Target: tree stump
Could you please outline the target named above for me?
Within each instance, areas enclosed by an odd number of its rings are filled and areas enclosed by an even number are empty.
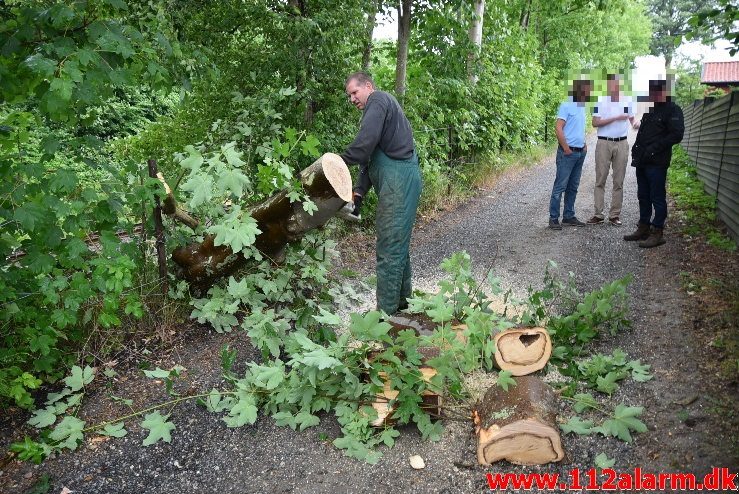
[[[546,383],[534,376],[524,376],[516,379],[517,386],[510,386],[507,391],[496,385],[488,389],[483,398],[475,407],[472,414],[478,440],[477,453],[478,462],[484,466],[500,460],[506,460],[513,464],[528,465],[543,464],[562,460],[564,455],[556,419],[557,402],[556,395]]]
[[[322,226],[342,208],[345,203],[352,201],[352,185],[350,172],[340,156],[327,152],[299,174],[304,191],[318,208],[312,215],[304,211],[302,202],[290,202],[287,191],[283,190],[250,209],[250,214],[256,221],[261,233],[256,237],[255,246],[263,255],[274,260],[281,258],[288,243],[299,240],[309,230]],[[201,289],[209,287],[218,279],[232,274],[246,263],[246,258],[240,253],[235,255],[227,245],[214,246],[214,235],[207,235],[202,242],[180,247],[173,252],[172,258],[180,268],[180,275]]]
[[[496,348],[495,357],[496,364],[500,369],[508,371],[514,376],[521,376],[533,373],[543,368],[550,359],[552,351],[551,339],[545,328],[536,327],[532,328],[515,328],[503,331],[495,335],[494,340]]]

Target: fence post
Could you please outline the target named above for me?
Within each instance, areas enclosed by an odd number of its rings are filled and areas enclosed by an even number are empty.
[[[700,103],[700,124],[698,132],[698,138],[697,143],[695,161],[696,163],[696,167],[700,169],[699,162],[699,156],[701,144],[702,136],[702,132],[703,122],[705,114],[705,103],[706,99],[704,98]]]
[[[162,289],[162,295],[166,298],[168,291],[168,282],[166,258],[165,245],[165,239],[162,218],[162,214],[159,197],[156,195],[153,216],[155,227],[156,243],[156,247],[160,281]],[[157,178],[157,160],[149,159],[147,163],[148,165],[149,176],[152,178]]]
[[[722,170],[723,166],[725,149],[726,145],[726,138],[728,131],[728,127],[731,114],[731,110],[733,106],[734,102],[735,92],[731,92],[730,99],[727,108],[726,113],[726,117],[724,129],[724,137],[722,141],[721,157],[719,163],[719,168],[718,172],[716,190],[717,202],[718,204],[718,193],[720,185]]]

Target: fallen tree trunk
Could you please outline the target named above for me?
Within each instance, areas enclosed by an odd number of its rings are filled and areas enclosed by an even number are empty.
[[[503,370],[509,371],[514,376],[521,376],[533,373],[543,368],[550,359],[552,351],[551,339],[545,328],[534,327],[532,328],[515,328],[503,331],[495,335],[494,340],[496,349],[495,354],[495,360],[498,367]]]
[[[508,387],[508,392],[496,385],[488,389],[482,400],[476,405],[472,413],[478,442],[477,451],[478,462],[484,466],[500,460],[506,460],[515,464],[528,465],[543,464],[562,460],[564,455],[556,419],[557,402],[555,393],[540,378],[533,376],[524,376],[516,379],[516,385]]]
[[[352,189],[351,176],[347,167],[339,155],[326,153],[301,172],[299,177],[305,193],[315,203],[317,210],[311,215],[304,210],[302,202],[291,202],[287,191],[282,191],[250,209],[250,214],[256,221],[261,233],[256,237],[255,246],[264,256],[278,261],[282,256],[287,244],[299,240],[309,230],[324,225],[347,202],[352,201]],[[171,257],[181,269],[180,275],[199,288],[208,288],[218,279],[230,275],[243,266],[246,260],[241,253],[235,255],[229,247],[224,245],[215,246],[213,235],[207,235],[201,243],[195,243],[176,249]]]

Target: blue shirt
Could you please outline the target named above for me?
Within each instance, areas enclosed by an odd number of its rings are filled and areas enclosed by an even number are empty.
[[[557,114],[557,119],[561,119],[565,121],[563,129],[564,136],[567,143],[570,147],[585,147],[585,129],[586,119],[584,103],[576,103],[570,100],[562,103],[559,107]]]

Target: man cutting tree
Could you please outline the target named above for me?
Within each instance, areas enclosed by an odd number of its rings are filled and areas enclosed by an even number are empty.
[[[411,127],[397,100],[387,92],[377,90],[371,77],[366,72],[355,72],[348,77],[345,84],[345,90],[350,102],[363,113],[358,134],[340,157],[348,164],[359,164],[361,170],[366,167],[369,181],[376,191],[378,198],[376,215],[377,307],[389,316],[407,307],[407,300],[411,295],[411,267],[409,253],[411,236],[422,187],[420,169]],[[355,188],[355,202],[361,202],[360,192]],[[366,193],[367,183],[361,190]]]

